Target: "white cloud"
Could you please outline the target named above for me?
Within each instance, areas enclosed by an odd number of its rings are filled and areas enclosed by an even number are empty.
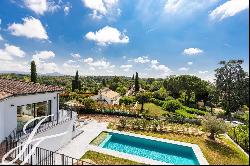
[[[186,16],[203,9],[205,9],[209,7],[219,1],[217,0],[191,0],[193,1],[187,0],[166,0],[165,5],[165,12],[169,14],[175,14],[173,15],[180,14],[183,16]]]
[[[193,65],[193,62],[187,62],[188,65]]]
[[[70,6],[66,6],[65,5],[64,10],[65,15],[68,15],[70,11]]]
[[[184,54],[190,56],[195,56],[200,54],[203,53],[203,50],[202,50],[198,48],[188,48],[184,50],[183,53]]]
[[[0,71],[12,71],[25,72],[29,72],[30,68],[30,66],[29,62],[21,61],[7,61],[3,60],[2,62],[1,57],[1,49],[0,51]]]
[[[77,62],[73,60],[69,60],[66,62],[64,62],[70,64],[75,63]]]
[[[178,69],[180,70],[178,71],[188,71],[189,69],[190,68],[182,67]]]
[[[107,12],[107,11],[102,0],[83,0],[83,4],[84,2],[85,7],[92,9],[92,10],[100,13],[101,14],[105,15]]]
[[[0,41],[3,41],[4,39],[0,33]]]
[[[13,57],[10,55],[4,50],[0,49],[0,60],[4,61],[8,61],[13,60]],[[0,64],[0,66],[1,66],[1,65]]]
[[[75,64],[74,65],[75,61],[69,60],[65,62],[65,64],[64,62],[62,66],[63,68],[63,72],[66,74],[74,74],[75,70],[78,70],[80,67],[80,65]]]
[[[156,60],[151,60],[151,64],[154,65],[158,64],[159,62]]]
[[[42,51],[38,52],[35,52],[37,53],[32,56],[36,63],[38,70],[38,72],[44,74],[49,73],[58,72],[60,71],[58,65],[56,63],[52,62],[47,62],[47,60],[48,60],[55,57],[55,53],[51,51]]]
[[[112,70],[106,70],[107,73],[114,73],[114,71]]]
[[[24,5],[28,8],[33,11],[37,14],[42,15],[46,12],[49,11],[53,12],[60,8],[60,6],[53,1],[51,0],[24,0]]]
[[[74,59],[78,59],[81,58],[80,54],[78,53],[72,53],[70,54]]]
[[[4,60],[8,61],[9,60],[13,60],[13,57],[17,57],[21,58],[25,56],[25,52],[18,47],[13,45],[6,44],[4,45],[5,47],[4,49],[0,49],[0,60]]]
[[[207,71],[200,71],[197,73],[201,74],[205,74],[209,72]]]
[[[163,74],[159,73],[159,75],[165,76],[169,75],[169,74],[171,71],[167,66],[163,65],[158,65],[154,64],[150,67],[153,69],[157,71],[163,72],[161,73]]]
[[[37,63],[38,72],[41,73],[45,74],[46,73],[50,73],[59,72],[59,69],[57,64],[53,62],[47,62],[49,63],[43,62],[41,63]]]
[[[97,42],[98,45],[103,45],[103,46],[116,43],[128,43],[130,38],[123,33],[122,33],[118,30],[117,29],[112,27],[107,26],[103,28],[96,32],[89,32],[86,34],[86,38],[89,40],[93,40],[93,41]]]
[[[127,72],[134,66],[130,65],[121,65],[120,68],[121,68],[126,72]]]
[[[135,63],[139,63],[144,64],[150,62],[150,59],[146,56],[142,56],[144,57],[139,57],[133,60]]]
[[[85,62],[83,63],[88,63],[88,64],[93,62],[94,61],[93,58],[89,58],[82,60]]]
[[[23,24],[15,23],[11,24],[8,28],[8,30],[10,30],[12,35],[17,36],[23,36],[29,38],[44,39],[48,39],[48,37],[47,33],[45,29],[40,21],[41,20],[36,19],[32,17],[26,17],[24,18],[23,19]]]
[[[127,61],[131,62],[131,61],[136,63],[146,65],[149,67],[144,70],[147,70],[148,74],[148,76],[151,75],[149,76],[157,78],[161,77],[164,77],[168,75],[172,72],[170,68],[169,69],[166,65],[160,64],[160,62],[159,61],[154,59],[152,60],[147,56],[141,56],[143,57],[139,57],[131,60],[131,59]]]
[[[41,61],[46,60],[52,58],[56,57],[55,56],[55,53],[51,51],[39,51],[41,52],[37,52],[37,53],[33,55],[33,59],[37,61]]]
[[[234,16],[235,15],[244,10],[249,9],[249,0],[230,0],[219,6],[215,9],[209,14],[210,19],[214,20],[215,19],[222,20],[228,17]]]
[[[117,6],[118,6],[118,0],[82,0],[84,6],[92,10],[92,14],[91,15],[93,19],[100,19],[104,17],[102,16],[113,15],[120,15],[121,11]]]
[[[21,57],[20,58],[24,57],[25,53],[25,52],[20,49],[21,48],[13,45],[5,44],[5,51],[9,54],[17,57]]]
[[[88,64],[89,66],[94,67],[100,69],[110,69],[115,67],[115,65],[113,65],[109,62],[104,59],[94,61],[93,58],[86,58],[88,59],[84,59],[84,63]]]

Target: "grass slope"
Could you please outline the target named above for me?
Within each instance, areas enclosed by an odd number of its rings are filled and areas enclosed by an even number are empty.
[[[104,154],[92,151],[87,151],[89,152],[86,152],[84,156],[83,155],[81,159],[89,159],[96,163],[98,165],[144,165],[133,161],[132,161],[125,159],[119,158]]]
[[[148,110],[148,113],[147,114],[151,116],[161,116],[165,113],[167,112],[165,111],[161,108],[162,107],[156,105],[152,103],[145,103],[144,106],[144,110]],[[137,109],[141,109],[141,104],[138,104]]]
[[[224,137],[219,138],[219,142],[214,142],[203,137],[191,136],[184,135],[178,134],[165,134],[149,132],[139,131],[131,131],[138,134],[144,135],[161,138],[178,141],[191,143],[199,145],[205,157],[209,163],[209,164],[214,165],[248,165],[249,163],[249,158],[241,151],[240,151],[238,147],[234,145],[234,144]]]

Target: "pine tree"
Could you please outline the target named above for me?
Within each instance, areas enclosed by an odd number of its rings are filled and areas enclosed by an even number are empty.
[[[31,82],[37,83],[37,77],[36,66],[35,61],[32,61],[31,64]]]
[[[135,80],[135,92],[138,92],[140,88],[139,83],[139,77],[137,72],[136,71]]]

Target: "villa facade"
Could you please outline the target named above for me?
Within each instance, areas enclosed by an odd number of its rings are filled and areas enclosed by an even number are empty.
[[[53,119],[58,119],[59,109],[59,95],[63,90],[63,88],[55,86],[50,86],[42,85],[34,83],[0,78],[0,142],[6,137],[14,130],[22,130],[24,124],[28,121],[36,117],[38,117],[50,115],[54,115]],[[36,124],[32,124],[28,127],[32,127]],[[50,121],[51,119],[46,120]]]

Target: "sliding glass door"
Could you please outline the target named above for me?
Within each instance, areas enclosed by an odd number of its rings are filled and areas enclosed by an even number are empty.
[[[30,120],[34,118],[34,108],[33,104],[29,104],[22,106],[18,106],[17,109],[17,129],[18,131],[22,130],[22,129],[25,124],[26,123]],[[33,124],[32,124],[27,127],[29,127],[33,126]]]
[[[18,131],[22,130],[24,125],[30,120],[36,117],[39,117],[51,115],[51,100],[47,101],[36,103],[19,106],[17,106],[17,129]],[[35,123],[35,121],[28,126],[29,128],[34,127]],[[51,118],[47,118],[45,122],[47,122],[51,120]]]

